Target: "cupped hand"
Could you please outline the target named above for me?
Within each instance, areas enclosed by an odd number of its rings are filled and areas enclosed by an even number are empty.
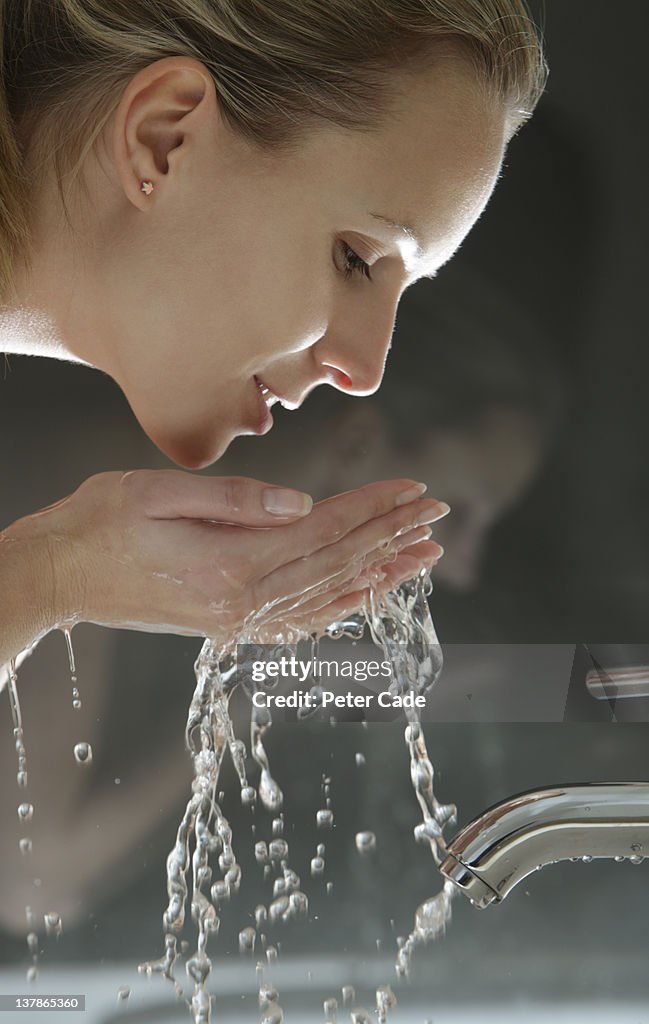
[[[440,558],[444,550],[431,539],[429,524],[447,513],[449,506],[420,496],[421,488],[407,478],[374,483],[311,505],[308,496],[244,477],[204,477],[174,469],[100,473],[87,479],[74,493],[37,514],[18,521],[12,529],[45,538],[49,561],[52,626],[87,621],[113,627],[209,637],[224,643],[238,636],[244,627],[281,629],[283,625],[306,632],[319,630],[339,616],[362,608],[371,578],[378,590],[390,589]]]

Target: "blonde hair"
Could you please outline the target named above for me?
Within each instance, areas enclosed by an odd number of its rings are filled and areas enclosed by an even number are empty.
[[[62,198],[64,176],[73,179],[116,106],[127,82],[141,69],[163,57],[188,55],[202,62],[213,76],[223,114],[230,125],[258,145],[270,149],[295,145],[320,119],[343,128],[369,130],[381,124],[395,71],[414,72],[430,65],[434,48],[447,43],[467,55],[483,80],[506,102],[511,134],[529,117],[544,87],[546,72],[539,36],[521,0],[197,0],[0,0],[0,296],[5,294],[17,259],[29,260],[29,194],[24,167],[27,148],[38,151],[37,167],[54,164]]]

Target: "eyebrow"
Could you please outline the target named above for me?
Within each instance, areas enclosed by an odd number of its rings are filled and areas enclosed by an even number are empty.
[[[371,212],[370,216],[385,223],[394,229],[405,235],[409,240],[413,242],[416,248],[416,255],[418,259],[423,259],[423,250],[417,234],[413,227],[408,224],[397,222],[381,214]],[[432,279],[436,277],[437,271],[433,273],[421,276],[428,279]]]
[[[423,250],[415,231],[410,225],[397,222],[383,215],[375,213],[369,213],[374,218],[380,220],[404,234],[415,244],[417,257],[421,258],[423,254]]]

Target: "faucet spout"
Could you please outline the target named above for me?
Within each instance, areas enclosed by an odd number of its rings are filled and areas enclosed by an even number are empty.
[[[441,873],[458,887],[473,904],[481,908],[501,902],[518,883],[533,871],[561,860],[602,858],[627,859],[638,864],[649,852],[649,782],[626,782],[574,785],[523,792],[488,809],[456,835],[448,845],[445,859],[440,866]]]

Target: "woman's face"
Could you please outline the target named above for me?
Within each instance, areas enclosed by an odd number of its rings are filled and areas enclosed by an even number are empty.
[[[85,280],[83,328],[70,341],[70,351],[110,374],[122,388],[143,429],[167,456],[183,467],[204,467],[218,459],[235,436],[267,431],[258,379],[294,409],[321,382],[361,395],[373,393],[380,384],[400,296],[419,276],[432,274],[451,257],[484,208],[496,181],[504,151],[504,110],[486,96],[464,64],[445,59],[435,69],[403,82],[393,117],[373,133],[318,127],[295,152],[267,155],[232,131],[222,119],[212,80],[202,66],[186,58],[171,58],[150,66],[133,79],[105,131],[97,160],[103,176],[95,194],[95,236],[79,270]],[[142,178],[154,182],[151,196],[139,192]],[[409,232],[392,226],[389,220],[409,226]]]

